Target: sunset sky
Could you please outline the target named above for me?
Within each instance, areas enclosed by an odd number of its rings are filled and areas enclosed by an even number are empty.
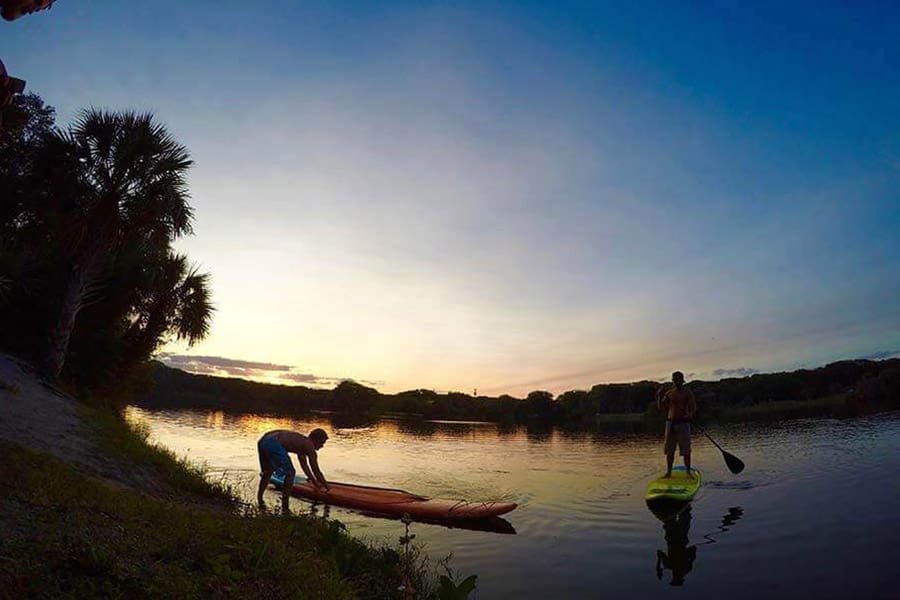
[[[700,379],[821,365],[835,359],[900,354],[900,9],[890,3],[608,3],[400,3],[58,0],[51,10],[0,25],[0,59],[57,110],[60,123],[68,123],[84,107],[151,110],[191,152],[196,162],[190,178],[196,233],[176,245],[211,276],[216,313],[210,338],[191,348],[172,343],[163,349],[167,362],[194,370],[332,387],[341,378],[353,378],[387,392],[413,388],[523,394],[538,388],[557,393],[602,382],[665,378],[674,368]]]

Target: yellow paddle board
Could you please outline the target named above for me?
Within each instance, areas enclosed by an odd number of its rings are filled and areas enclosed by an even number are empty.
[[[649,483],[645,497],[647,502],[662,501],[686,502],[691,500],[696,494],[702,483],[702,473],[697,469],[692,467],[691,472],[692,477],[688,476],[686,469],[682,466],[678,466],[673,469],[671,476],[666,478],[662,475]]]

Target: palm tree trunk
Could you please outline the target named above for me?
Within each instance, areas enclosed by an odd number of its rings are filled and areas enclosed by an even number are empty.
[[[43,375],[52,380],[58,380],[64,366],[69,344],[78,313],[85,305],[92,290],[99,269],[105,256],[112,247],[110,230],[104,230],[102,226],[88,230],[95,232],[80,258],[74,262],[66,285],[56,323],[49,332],[47,348],[42,367]]]
[[[58,379],[63,367],[69,343],[77,315],[80,310],[87,285],[87,270],[76,264],[73,267],[67,283],[61,306],[55,326],[51,328],[48,337],[47,349],[42,367],[43,374],[51,380]]]

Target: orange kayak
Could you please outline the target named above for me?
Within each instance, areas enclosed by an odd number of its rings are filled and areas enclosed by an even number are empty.
[[[400,517],[407,513],[412,519],[435,521],[467,521],[485,519],[505,514],[515,509],[518,504],[509,502],[470,502],[463,500],[434,499],[409,493],[403,490],[330,482],[330,491],[326,492],[321,488],[316,488],[301,477],[296,477],[292,489],[292,495],[335,506],[349,508],[380,515]],[[271,483],[279,490],[283,485],[283,477],[279,472],[272,476]]]

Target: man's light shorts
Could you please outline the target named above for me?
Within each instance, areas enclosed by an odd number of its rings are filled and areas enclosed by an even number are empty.
[[[677,422],[667,421],[665,433],[664,452],[667,455],[674,455],[677,444],[680,451],[680,455],[683,456],[690,454],[691,450],[691,427],[689,422]]]

